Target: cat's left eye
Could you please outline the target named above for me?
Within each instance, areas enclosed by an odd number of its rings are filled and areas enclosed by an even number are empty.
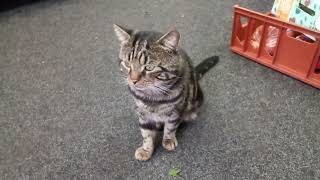
[[[156,67],[153,65],[146,65],[145,68],[147,71],[151,71]]]

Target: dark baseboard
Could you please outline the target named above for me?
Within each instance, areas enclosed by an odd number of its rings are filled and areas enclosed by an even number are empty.
[[[28,4],[34,3],[42,0],[1,0],[0,3],[0,11],[4,11],[13,9],[14,8],[15,8]]]

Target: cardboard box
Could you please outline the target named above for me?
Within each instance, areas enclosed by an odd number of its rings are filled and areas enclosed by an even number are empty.
[[[300,3],[294,4],[289,14],[289,21],[313,30],[320,30],[320,0],[301,0]]]

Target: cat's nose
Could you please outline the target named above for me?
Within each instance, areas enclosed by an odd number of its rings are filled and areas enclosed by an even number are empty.
[[[132,80],[133,84],[136,84],[138,81],[139,80]]]
[[[130,74],[130,78],[133,83],[136,84],[141,78],[141,73],[136,71],[132,71]]]

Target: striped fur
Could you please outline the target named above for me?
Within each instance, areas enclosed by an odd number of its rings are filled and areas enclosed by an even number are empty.
[[[121,48],[119,54],[121,69],[127,77],[128,87],[136,102],[136,110],[139,117],[139,123],[144,140],[143,146],[137,149],[135,155],[136,159],[141,160],[146,160],[150,159],[154,150],[154,137],[158,129],[164,128],[163,143],[164,148],[168,150],[173,150],[177,147],[176,131],[182,121],[196,118],[197,111],[203,100],[203,95],[199,85],[198,81],[203,74],[215,64],[208,60],[203,64],[207,67],[197,67],[197,69],[202,69],[202,72],[197,74],[191,64],[190,59],[184,51],[178,47],[180,35],[175,29],[163,35],[161,33],[140,31],[140,32],[133,31],[114,25],[115,32],[121,43]]]

